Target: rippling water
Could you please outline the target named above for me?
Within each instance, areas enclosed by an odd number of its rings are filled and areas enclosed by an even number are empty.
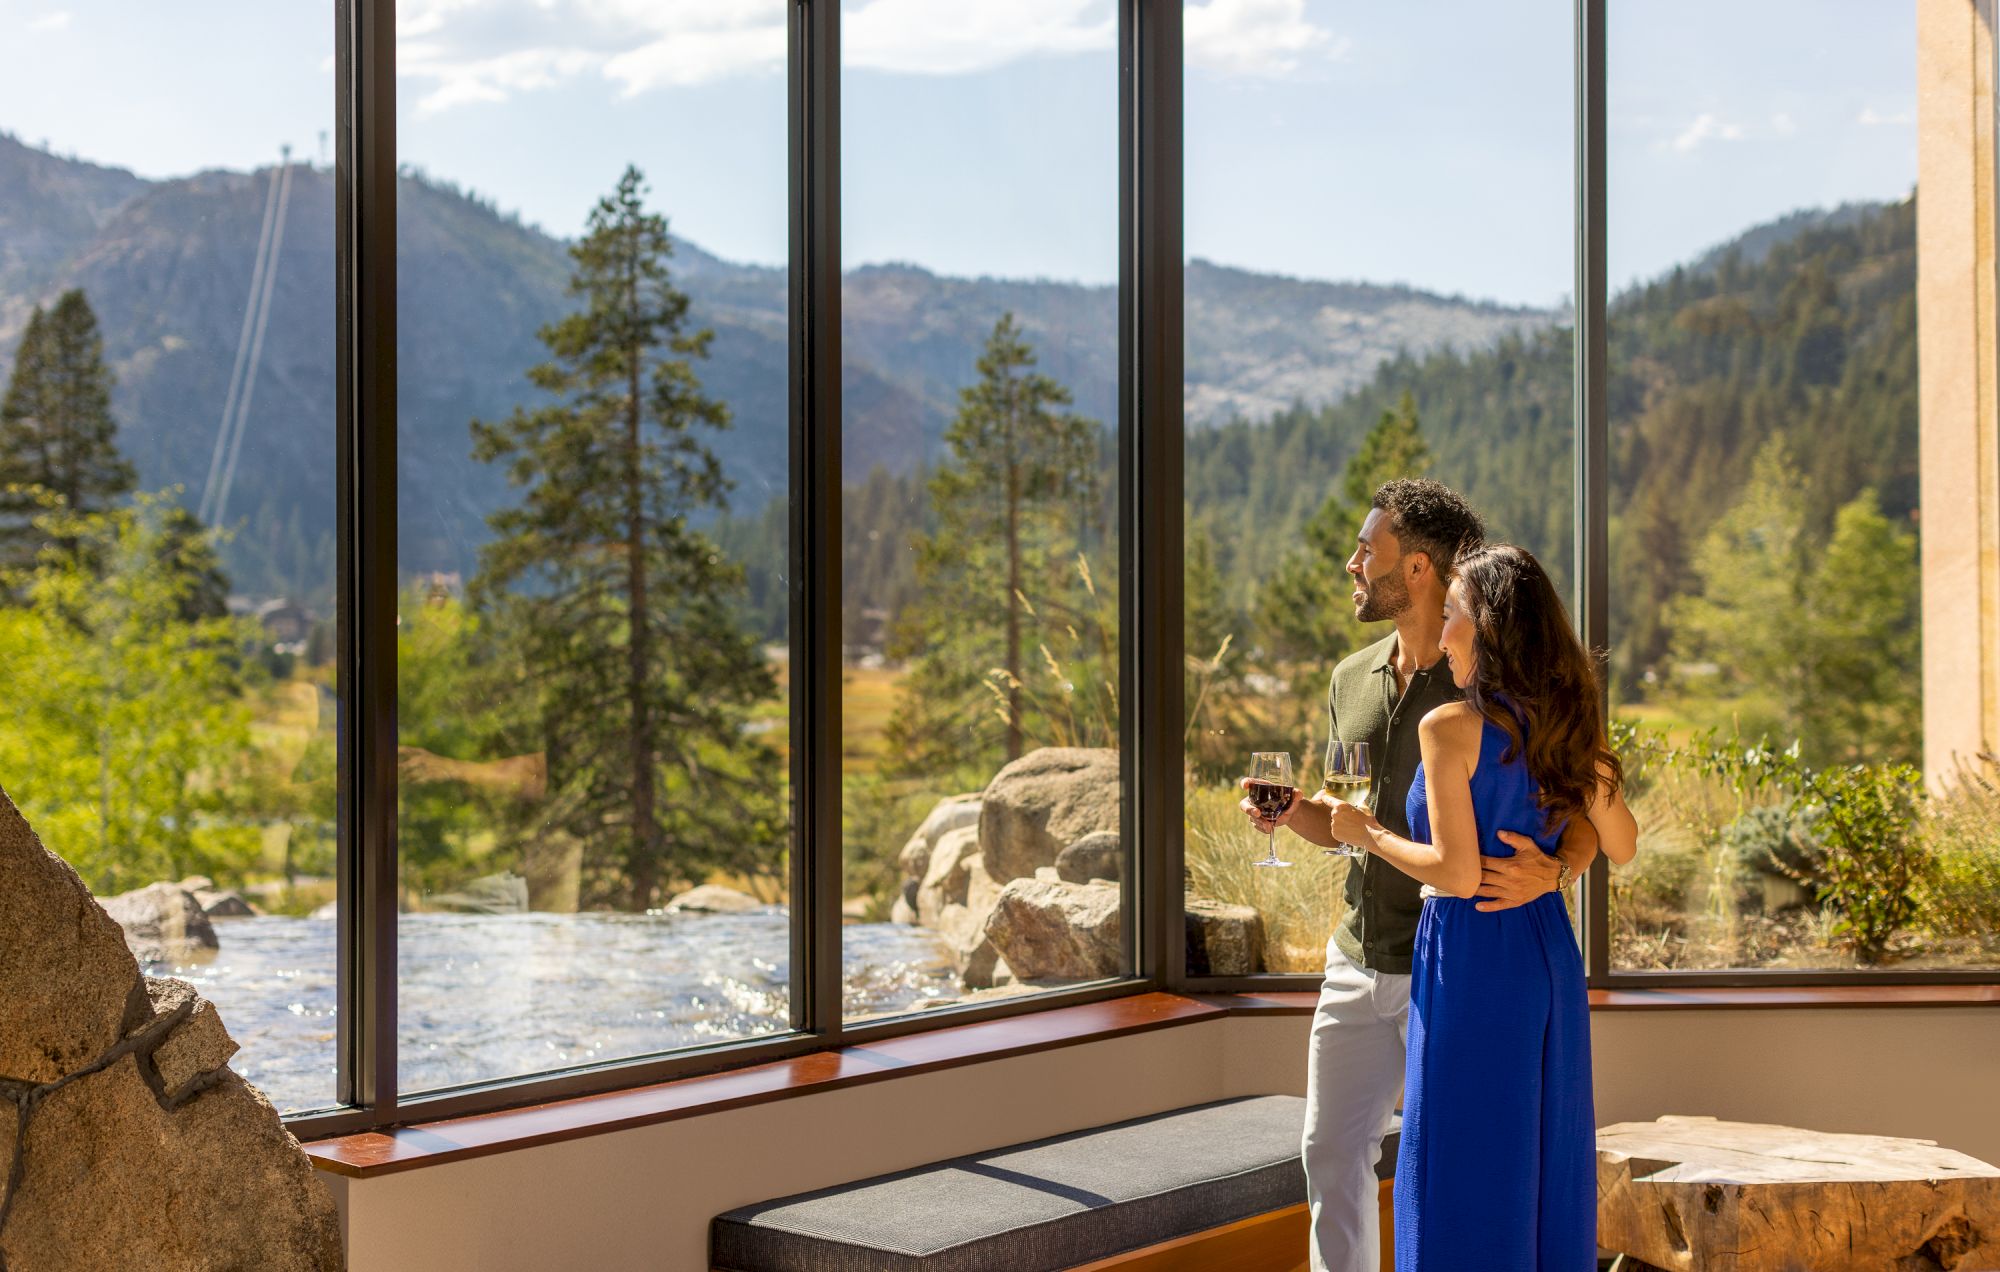
[[[781,1031],[787,1027],[789,919],[782,911],[734,915],[654,914],[403,915],[399,928],[399,1086],[418,1091]],[[145,969],[189,980],[214,1003],[241,1050],[230,1064],[284,1110],[324,1107],[334,1101],[335,930],[331,920],[261,917],[216,922],[221,953],[209,964]],[[895,924],[850,924],[843,928],[845,1010],[849,1016],[896,1011],[958,990],[936,937],[925,929]]]

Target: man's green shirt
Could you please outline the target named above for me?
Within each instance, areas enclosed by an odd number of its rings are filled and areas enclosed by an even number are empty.
[[[1378,821],[1394,835],[1410,838],[1405,802],[1421,758],[1418,723],[1434,707],[1463,699],[1443,657],[1413,675],[1399,695],[1394,664],[1397,640],[1394,633],[1344,659],[1333,671],[1327,704],[1334,737],[1369,743],[1373,769],[1372,808]],[[1419,883],[1390,864],[1369,854],[1350,864],[1345,886],[1346,914],[1334,937],[1339,948],[1355,965],[1391,974],[1410,974],[1415,933],[1422,902]]]

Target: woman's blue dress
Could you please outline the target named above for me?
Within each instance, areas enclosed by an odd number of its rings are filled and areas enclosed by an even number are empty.
[[[1561,895],[1552,892],[1516,909],[1481,914],[1473,900],[1434,895],[1424,902],[1415,942],[1402,1132],[1395,1181],[1395,1262],[1400,1272],[1591,1272],[1597,1267],[1595,1133],[1585,972]],[[1471,789],[1482,855],[1513,856],[1496,831],[1518,831],[1552,852],[1560,833],[1548,829],[1523,757],[1504,762],[1508,734],[1486,720]],[[1407,810],[1413,839],[1431,841],[1425,774],[1420,766],[1409,792]]]

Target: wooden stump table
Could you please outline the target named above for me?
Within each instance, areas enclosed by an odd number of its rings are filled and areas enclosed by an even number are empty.
[[[1930,1272],[1992,1272],[2000,1267],[2000,1169],[1924,1140],[1822,1133],[1781,1126],[1726,1122],[1704,1117],[1664,1117],[1655,1122],[1615,1124],[1598,1130],[1599,1245],[1669,1272]]]

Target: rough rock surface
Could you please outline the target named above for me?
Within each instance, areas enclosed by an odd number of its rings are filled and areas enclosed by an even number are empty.
[[[219,948],[216,934],[195,895],[176,884],[163,882],[105,899],[101,905],[122,930],[134,957],[145,962],[182,963],[210,958]]]
[[[1066,847],[1058,855],[1054,864],[1058,877],[1067,882],[1086,882],[1092,879],[1101,879],[1116,882],[1122,880],[1124,861],[1120,836],[1116,831],[1098,831],[1087,835]]]
[[[10,800],[0,792],[0,1105],[0,1181],[16,1181],[0,1199],[0,1268],[15,1272],[98,1272],[113,1268],[168,1268],[190,1272],[335,1272],[343,1264],[333,1200],[268,1101],[224,1065],[235,1048],[212,1007],[182,981],[144,981],[120,930],[68,866],[42,846]],[[189,899],[177,885],[157,885]]]
[[[766,904],[742,892],[719,885],[700,885],[671,898],[664,909],[670,912],[705,913],[744,913],[766,910]]]
[[[968,826],[953,830],[940,837],[929,857],[928,869],[917,890],[916,907],[918,922],[928,926],[936,926],[939,916],[947,905],[965,903],[970,882],[967,862],[980,856],[977,826]]]
[[[978,824],[981,816],[981,796],[975,793],[947,797],[938,803],[899,853],[899,864],[906,877],[921,880],[928,872],[930,856],[940,839],[949,832]]]
[[[1100,881],[1076,884],[1054,880],[1019,878],[1006,885],[985,925],[985,933],[1015,976],[1024,979],[1093,979],[1120,974],[1124,962],[1119,887]]]
[[[1034,876],[1037,867],[1052,866],[1063,849],[1096,831],[1118,831],[1120,819],[1120,777],[1117,751],[1109,749],[1043,748],[1029,753],[1003,767],[987,787],[981,806],[979,840],[987,872],[1000,883]]]
[[[1257,974],[1263,970],[1264,929],[1260,913],[1253,907],[1228,904],[1204,898],[1188,897],[1184,906],[1188,974],[1193,975],[1237,976]]]
[[[90,1064],[151,1015],[150,1002],[120,928],[94,900],[71,868],[45,850],[11,801],[0,795],[0,920],[0,1078],[31,1085],[53,1082]]]

